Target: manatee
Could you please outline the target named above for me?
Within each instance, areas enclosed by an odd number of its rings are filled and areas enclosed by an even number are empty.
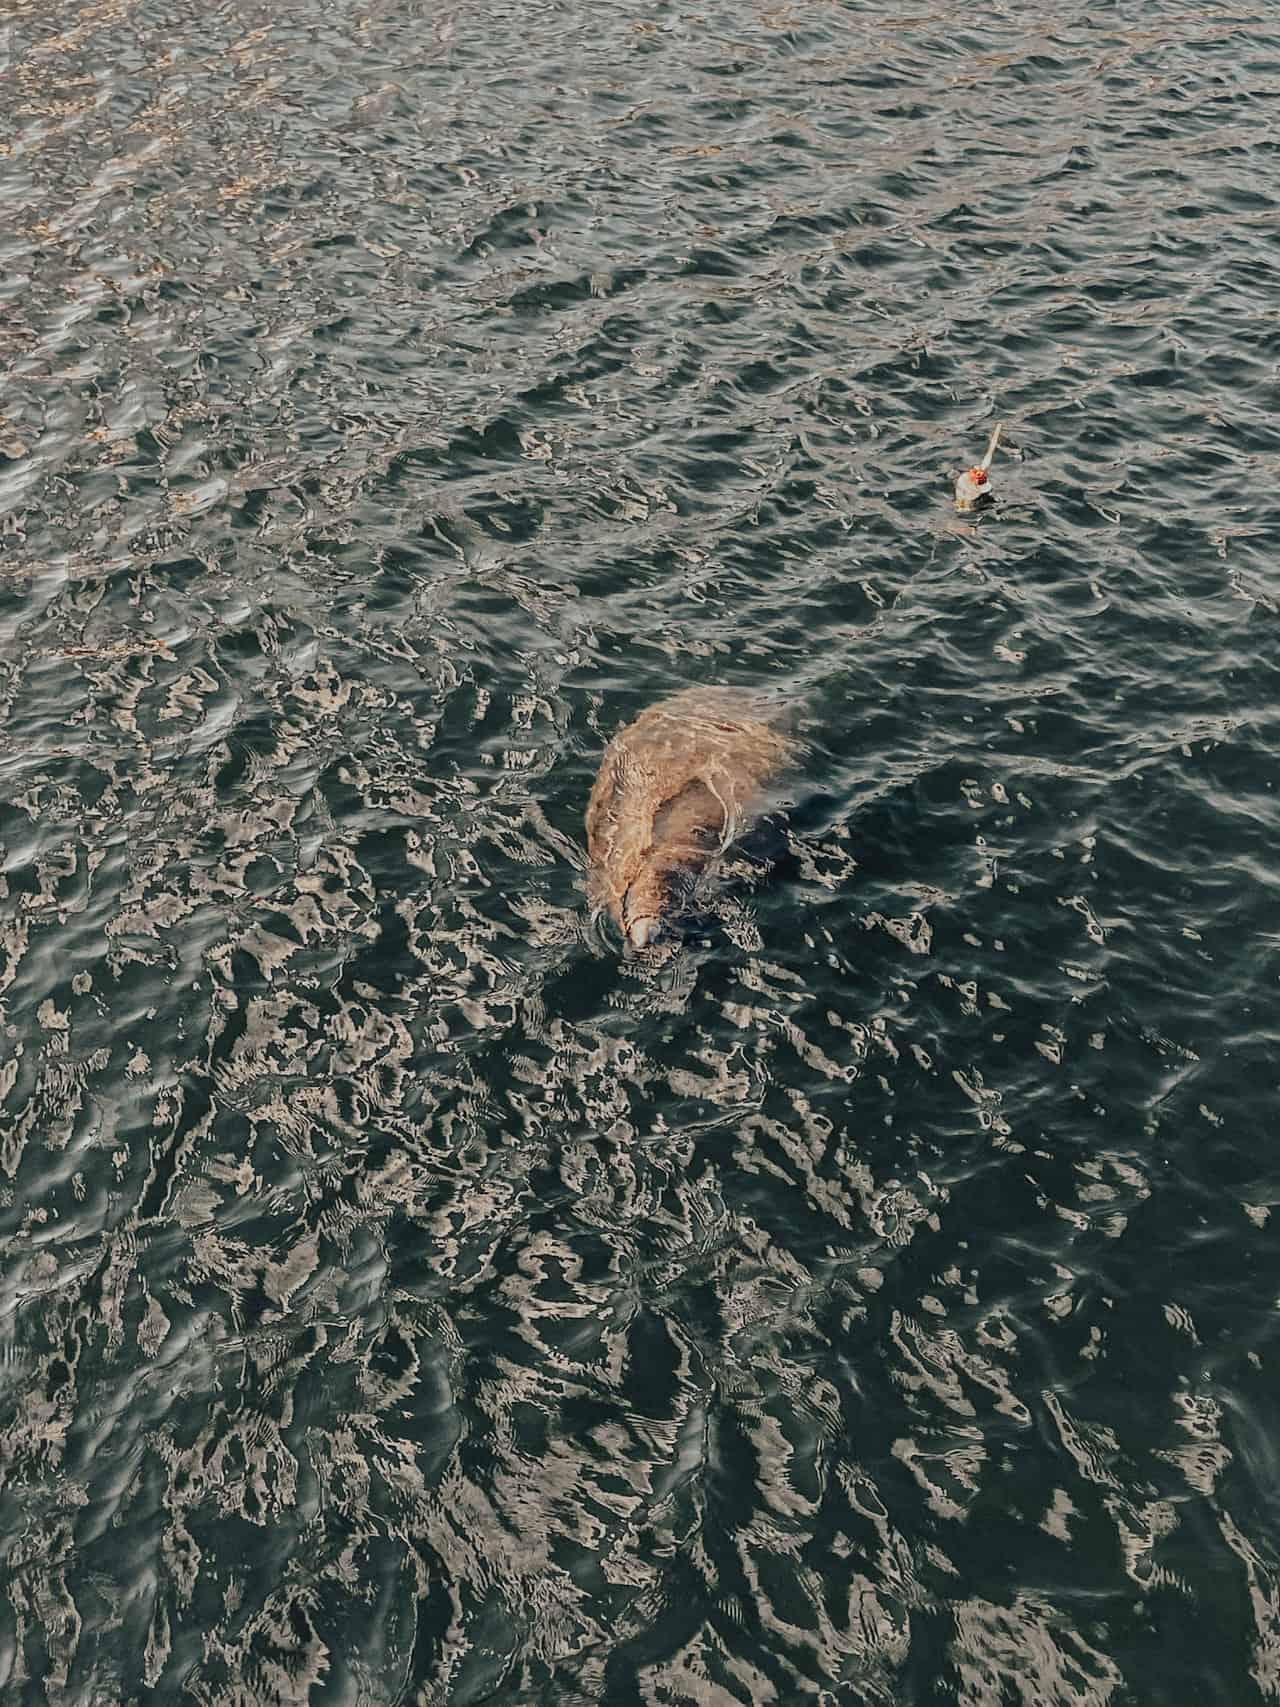
[[[681,892],[749,826],[762,808],[770,784],[788,769],[797,747],[759,697],[729,689],[693,688],[650,706],[609,742],[586,809],[589,893],[595,914],[607,909],[631,948],[643,948],[655,941],[678,908]]]

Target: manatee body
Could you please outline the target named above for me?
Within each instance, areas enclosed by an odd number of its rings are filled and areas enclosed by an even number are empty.
[[[610,741],[593,788],[586,813],[590,897],[596,911],[607,909],[632,947],[644,947],[657,938],[676,905],[681,882],[693,879],[748,826],[760,809],[769,784],[788,768],[796,746],[776,725],[758,698],[732,690],[694,687],[650,707]]]

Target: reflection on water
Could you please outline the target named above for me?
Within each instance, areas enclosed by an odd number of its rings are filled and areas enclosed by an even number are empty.
[[[888,9],[491,8],[80,0],[2,23],[0,366],[0,1682],[15,1701],[714,1703],[1237,1703],[1280,1695],[1280,1588],[1272,1411],[1276,878],[1275,458],[1269,18],[1232,8],[899,17]],[[600,953],[586,904],[582,812],[608,740],[649,705],[695,683],[777,694],[806,708],[807,773],[766,883],[730,869],[710,918],[661,958]],[[950,483],[1002,419],[997,509],[957,516]]]

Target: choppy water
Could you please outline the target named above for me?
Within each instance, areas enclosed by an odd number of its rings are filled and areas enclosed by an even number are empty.
[[[14,0],[0,25],[0,868],[0,1691],[15,1702],[866,1704],[1248,1703],[1280,1696],[1276,1085],[1280,956],[1277,584],[1277,21],[1258,5],[711,6],[366,0]],[[581,814],[605,740],[647,703],[694,681],[788,692],[813,724],[811,774],[774,874],[725,884],[708,928],[657,967],[605,954],[586,931]],[[948,487],[1000,418],[996,514],[956,518]]]

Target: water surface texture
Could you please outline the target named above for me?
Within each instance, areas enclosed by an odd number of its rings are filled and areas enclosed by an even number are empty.
[[[0,27],[0,1697],[30,1704],[841,1707],[1239,1707],[1280,1698],[1280,1256],[1276,1244],[1280,927],[1278,113],[1275,9],[1126,0],[984,6],[599,0],[8,0]],[[805,725],[807,772],[771,875],[742,860],[680,951],[626,958],[587,929],[582,814],[606,740],[653,700],[700,682],[787,696]],[[995,512],[957,518],[949,485],[1000,419]]]

